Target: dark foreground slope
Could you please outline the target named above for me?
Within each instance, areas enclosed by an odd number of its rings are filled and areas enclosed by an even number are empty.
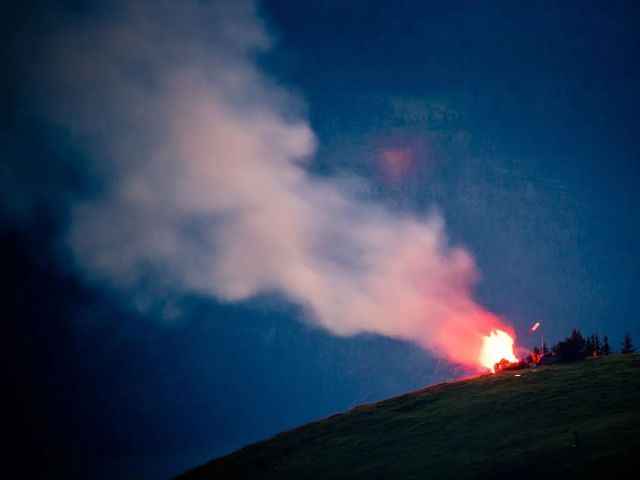
[[[561,365],[504,373],[435,386],[377,403],[358,407],[346,413],[308,424],[247,447],[188,472],[181,479],[319,479],[356,478],[360,479],[513,478],[640,478],[640,355],[622,355],[588,360],[577,364]],[[574,446],[575,431],[579,442]]]

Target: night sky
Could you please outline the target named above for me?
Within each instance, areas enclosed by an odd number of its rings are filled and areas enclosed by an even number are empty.
[[[13,459],[24,474],[61,478],[166,478],[219,455],[300,424],[368,402],[471,373],[434,339],[452,315],[486,308],[513,328],[519,347],[530,348],[541,340],[527,331],[537,320],[547,341],[558,342],[574,328],[607,336],[616,351],[626,331],[640,343],[636,304],[640,285],[639,228],[640,142],[640,8],[632,2],[271,1],[231,2],[4,2],[0,8],[2,71],[0,78],[0,229],[3,408]],[[439,240],[427,250],[427,303],[431,309],[414,339],[415,322],[398,320],[417,299],[404,291],[406,271],[380,267],[370,258],[411,258],[414,235]],[[367,300],[382,298],[381,324],[367,324]],[[194,160],[211,151],[212,161]],[[430,220],[442,221],[442,233]]]

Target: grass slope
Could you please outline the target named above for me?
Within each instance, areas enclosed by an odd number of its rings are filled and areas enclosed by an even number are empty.
[[[360,406],[348,412],[314,422],[246,447],[230,455],[216,459],[179,477],[184,480],[209,479],[321,479],[356,478],[360,479],[507,478],[640,478],[640,355],[619,355],[590,359],[576,364],[559,365],[479,377],[474,379],[438,385],[373,404]],[[574,431],[578,431],[579,443],[574,447]]]

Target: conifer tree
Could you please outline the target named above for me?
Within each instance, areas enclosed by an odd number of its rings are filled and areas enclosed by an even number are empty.
[[[592,356],[594,350],[594,346],[592,342],[593,338],[593,335],[586,337],[585,341],[584,350],[584,355],[588,357]]]
[[[574,329],[571,334],[562,341],[557,344],[556,349],[560,361],[567,362],[579,360],[583,359],[585,356],[585,351],[587,346],[587,342],[578,329]]]
[[[635,352],[635,348],[633,347],[630,334],[628,332],[626,333],[625,334],[624,339],[621,350],[621,353],[624,354],[634,353]]]
[[[603,355],[607,356],[611,354],[612,352],[611,348],[609,344],[608,337],[607,335],[604,335],[602,350]]]
[[[602,345],[599,337],[597,334],[593,334],[592,343],[597,356],[602,354]]]

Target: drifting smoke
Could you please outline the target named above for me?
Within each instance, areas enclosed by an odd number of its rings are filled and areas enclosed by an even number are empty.
[[[69,127],[79,146],[91,157],[91,169],[104,185],[95,198],[75,204],[67,240],[79,267],[93,279],[128,293],[142,303],[158,301],[162,292],[199,293],[233,303],[266,291],[279,291],[305,308],[311,319],[338,336],[369,332],[417,343],[456,362],[477,366],[485,335],[502,324],[472,299],[471,291],[477,272],[469,252],[448,243],[442,218],[433,212],[424,218],[400,214],[359,197],[337,180],[311,176],[304,167],[314,153],[315,138],[307,123],[294,113],[300,108],[295,99],[260,73],[252,58],[269,46],[269,40],[251,2],[206,3],[198,2],[154,3],[124,8],[90,27],[58,35],[49,56],[48,81],[56,88],[50,116]]]

